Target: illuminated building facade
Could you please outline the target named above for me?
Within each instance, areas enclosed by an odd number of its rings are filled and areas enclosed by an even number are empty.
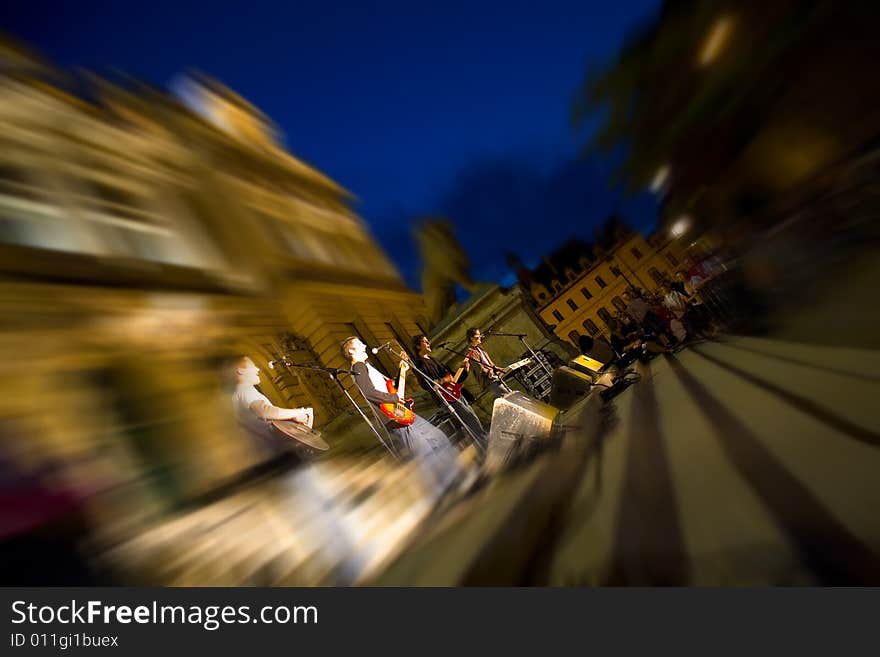
[[[676,272],[689,267],[686,255],[677,242],[671,241],[662,242],[657,238],[646,239],[639,234],[626,231],[620,234],[611,248],[599,249],[590,244],[576,240],[567,243],[530,272],[521,272],[520,281],[530,293],[541,318],[559,338],[577,347],[580,335],[609,337],[608,322],[626,309],[623,292],[631,286],[650,294],[657,292],[660,284],[666,279],[673,279]]]
[[[343,368],[339,342],[356,333],[370,345],[396,339],[407,345],[410,336],[425,330],[421,297],[409,289],[351,207],[351,196],[330,179],[283,150],[269,121],[241,98],[211,80],[186,81],[186,101],[135,83],[73,80],[16,47],[0,44],[0,355],[6,364],[0,397],[0,447],[22,470],[38,470],[50,462],[63,464],[58,475],[74,489],[99,488],[86,511],[100,531],[116,537],[233,477],[259,458],[237,431],[229,402],[221,393],[218,364],[230,353],[248,353],[263,371],[262,391],[278,406],[314,406],[318,428],[349,412],[345,398],[323,372],[268,369],[268,361],[287,353],[297,363]],[[377,364],[390,371],[395,362],[381,354]]]

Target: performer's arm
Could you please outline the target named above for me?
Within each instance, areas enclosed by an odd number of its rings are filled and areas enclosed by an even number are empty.
[[[470,371],[470,360],[466,358],[462,363],[463,371],[458,380],[458,383],[462,383],[468,378]]]
[[[467,360],[471,362],[476,364],[485,374],[486,371],[486,367],[480,358],[478,353],[474,349],[470,349],[467,354]]]
[[[471,350],[467,356],[478,365],[484,376],[491,378],[495,378],[498,371],[502,368],[498,368],[492,364],[488,364],[484,362],[476,350]],[[487,353],[487,358],[491,359]]]
[[[367,400],[375,404],[390,403],[395,403],[400,401],[396,394],[376,390],[371,380],[365,363],[356,363],[352,366],[352,370],[356,384],[363,393]]]
[[[309,408],[288,409],[275,406],[263,400],[257,400],[248,405],[250,410],[259,417],[266,420],[293,420],[307,425],[311,428],[314,421],[314,416],[313,409]]]

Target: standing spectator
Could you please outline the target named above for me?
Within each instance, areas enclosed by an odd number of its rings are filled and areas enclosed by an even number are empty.
[[[663,304],[672,316],[669,323],[671,331],[679,342],[683,342],[689,332],[686,322],[685,317],[688,308],[688,301],[684,294],[675,289],[670,285],[663,287],[665,294],[663,300]]]
[[[675,338],[670,332],[668,327],[660,317],[655,309],[643,299],[635,295],[631,289],[624,291],[624,296],[627,301],[627,312],[637,324],[647,333],[651,336],[661,341],[665,340],[667,344],[675,342]]]

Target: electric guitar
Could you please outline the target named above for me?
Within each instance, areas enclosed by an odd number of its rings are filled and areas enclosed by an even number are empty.
[[[460,367],[451,381],[446,381],[441,384],[441,393],[444,399],[448,401],[453,402],[460,399],[463,384],[457,382],[464,370],[464,367]]]
[[[391,394],[397,394],[401,401],[380,404],[380,411],[387,417],[393,420],[402,426],[409,426],[413,424],[416,416],[412,410],[414,403],[413,398],[405,399],[405,372],[409,369],[406,354],[401,352],[401,360],[399,382],[399,388],[395,388],[393,380],[387,380],[386,383],[387,392]]]

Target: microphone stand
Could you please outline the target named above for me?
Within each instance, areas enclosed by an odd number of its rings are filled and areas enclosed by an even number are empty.
[[[483,452],[484,449],[474,432],[460,416],[451,402],[446,399],[443,394],[445,390],[442,386],[432,379],[428,374],[421,370],[412,362],[408,362],[408,366],[410,367],[419,375],[432,386],[436,396],[446,408],[450,415],[454,417],[469,436],[474,444]],[[393,354],[397,353],[389,346],[384,346],[379,349],[383,348]]]
[[[292,363],[286,357],[275,361],[288,367],[326,372],[343,393],[382,445],[398,460],[400,460],[399,455],[395,452],[381,435],[373,424],[369,419],[338,378],[340,374],[346,374],[353,377],[351,371],[334,368],[311,365],[300,365]]]

